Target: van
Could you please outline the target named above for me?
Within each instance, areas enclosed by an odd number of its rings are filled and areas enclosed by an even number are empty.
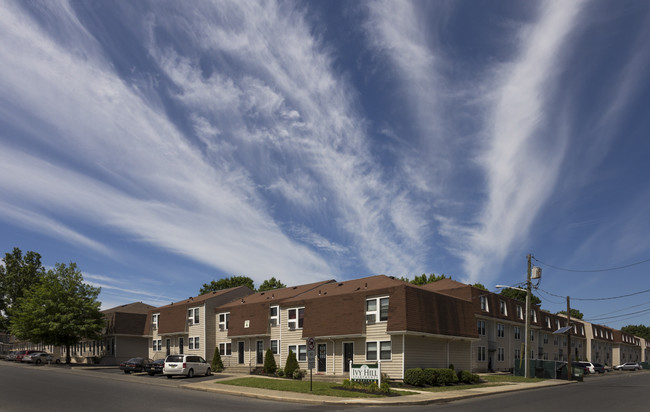
[[[209,364],[200,356],[179,354],[181,355],[168,355],[165,360],[163,368],[163,373],[167,378],[171,378],[176,375],[186,376],[190,378],[196,375],[200,375],[211,376],[211,369]]]

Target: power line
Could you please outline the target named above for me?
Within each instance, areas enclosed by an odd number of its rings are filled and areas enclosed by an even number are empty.
[[[595,301],[610,300],[628,297],[637,295],[650,292],[650,288],[646,290],[629,294],[611,297],[595,298],[578,298],[571,296],[571,300],[588,301]],[[551,293],[543,290],[539,288],[536,289],[539,290],[549,295],[561,298],[565,298],[567,296],[562,296]]]
[[[599,317],[604,316],[620,312],[637,307],[646,305],[650,304],[650,302],[647,302],[639,304],[631,306],[630,306],[617,310],[600,314],[594,316]]]
[[[643,313],[650,312],[650,309],[645,309],[643,310],[620,315],[606,317],[594,318],[590,318],[586,321],[592,322],[590,321],[597,320],[603,320],[612,319],[629,316],[630,315],[640,314]]]
[[[563,271],[583,273],[598,272],[603,272],[619,270],[638,265],[648,262],[650,262],[650,259],[648,259],[630,264],[618,267],[609,268],[603,269],[599,269],[581,270],[564,268],[551,265],[547,263],[541,261],[533,256],[532,255],[532,259],[541,264],[554,269]]]

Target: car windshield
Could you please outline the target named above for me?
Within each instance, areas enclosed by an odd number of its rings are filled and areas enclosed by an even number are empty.
[[[132,358],[128,360],[127,363],[138,363],[142,361],[142,358]]]
[[[166,362],[182,362],[183,360],[183,356],[174,355],[170,355],[166,358]]]

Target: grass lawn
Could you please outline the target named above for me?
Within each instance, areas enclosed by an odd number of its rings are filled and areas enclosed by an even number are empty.
[[[313,382],[313,391],[310,392],[310,384],[309,380],[297,381],[299,380],[258,378],[254,377],[247,377],[218,382],[217,384],[259,388],[280,391],[304,393],[310,393],[317,395],[342,397],[357,398],[363,397],[366,398],[375,398],[384,397],[385,395],[372,394],[336,389],[333,388],[342,386],[341,384],[328,382]],[[391,390],[391,394],[400,396],[404,395],[413,394],[413,392]]]
[[[514,383],[534,383],[546,380],[542,378],[526,378],[521,376],[503,375],[485,375],[480,378],[487,381],[490,383],[513,382]]]

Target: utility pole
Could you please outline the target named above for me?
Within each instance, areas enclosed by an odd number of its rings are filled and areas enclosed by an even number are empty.
[[[530,343],[530,324],[531,302],[531,254],[527,254],[527,263],[526,300],[525,332],[525,352],[524,356],[525,362],[525,378],[530,378],[530,370],[529,366],[530,348],[529,341]]]
[[[572,365],[571,352],[572,352],[571,345],[571,333],[572,329],[567,330],[567,380],[571,380]],[[567,296],[567,327],[571,327],[570,303],[570,298],[571,297]]]

